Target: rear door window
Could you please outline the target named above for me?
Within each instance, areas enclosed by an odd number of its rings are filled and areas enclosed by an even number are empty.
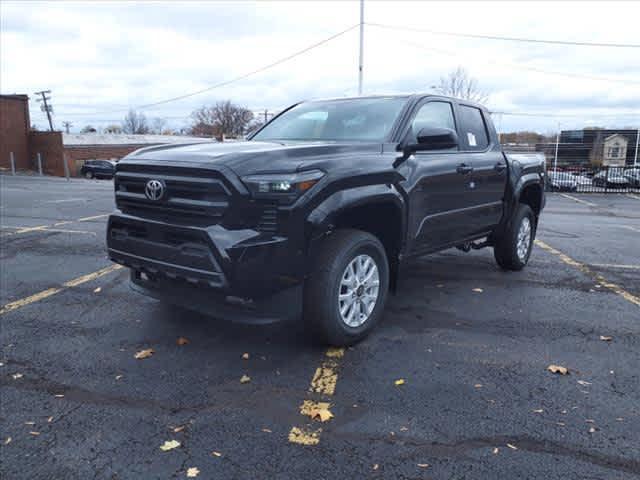
[[[489,145],[489,141],[485,122],[481,110],[475,107],[464,105],[459,106],[461,129],[463,140],[466,144],[468,150],[476,150],[481,151],[486,149]]]

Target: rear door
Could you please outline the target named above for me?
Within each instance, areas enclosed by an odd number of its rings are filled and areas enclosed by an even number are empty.
[[[497,139],[490,119],[486,117],[487,112],[476,106],[459,102],[457,108],[459,123],[461,147],[460,156],[463,162],[473,164],[473,170],[468,195],[473,206],[473,213],[469,218],[471,230],[469,234],[476,234],[491,230],[499,223],[503,209],[502,202],[504,195],[507,177],[507,166],[501,147],[495,139]]]
[[[411,155],[407,161],[402,164],[400,170],[407,180],[405,187],[409,195],[409,249],[414,253],[433,250],[452,243],[466,236],[469,230],[468,210],[472,203],[469,193],[472,169],[471,158],[463,162],[459,154],[459,147],[445,150],[418,151]],[[403,138],[405,144],[417,142],[416,135],[423,127],[436,127],[457,130],[454,106],[450,100],[433,97],[428,97],[416,105]]]

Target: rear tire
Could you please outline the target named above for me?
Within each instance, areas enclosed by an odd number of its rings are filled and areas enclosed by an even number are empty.
[[[517,271],[522,270],[526,265],[530,256],[535,235],[536,226],[534,213],[528,205],[524,204],[520,204],[517,208],[512,220],[499,239],[496,240],[494,247],[494,257],[499,266],[503,269]]]
[[[304,319],[309,322],[315,335],[323,342],[336,346],[346,346],[354,344],[367,336],[382,316],[385,306],[389,283],[389,267],[384,247],[376,237],[366,232],[349,229],[336,231],[326,238],[316,254],[312,272],[305,285],[304,302]]]

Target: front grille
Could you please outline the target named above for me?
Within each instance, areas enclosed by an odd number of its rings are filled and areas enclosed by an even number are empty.
[[[123,212],[142,217],[167,220],[174,220],[179,222],[214,223],[219,223],[229,205],[231,193],[220,179],[194,175],[138,172],[132,171],[117,171],[115,178],[115,193],[117,207]],[[158,200],[150,200],[145,193],[145,188],[148,181],[153,179],[158,180],[164,183],[165,189],[164,195]]]

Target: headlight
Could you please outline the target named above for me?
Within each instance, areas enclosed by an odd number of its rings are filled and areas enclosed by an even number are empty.
[[[287,201],[292,202],[312,187],[324,176],[324,172],[317,170],[313,170],[297,173],[267,174],[242,176],[242,180],[249,190],[254,198],[273,199],[281,199]]]

